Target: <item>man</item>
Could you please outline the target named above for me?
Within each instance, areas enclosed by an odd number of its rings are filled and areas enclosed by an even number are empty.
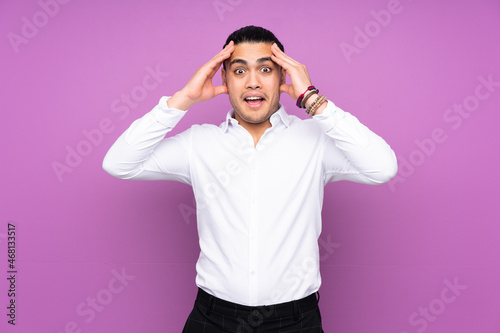
[[[285,54],[283,46],[271,32],[259,27],[249,26],[236,31],[229,36],[223,49],[193,75],[185,87],[170,97],[163,97],[153,110],[134,122],[112,147],[103,161],[103,168],[113,176],[126,179],[161,180],[176,180],[192,185],[197,204],[197,221],[201,252],[196,266],[198,295],[183,332],[323,332],[316,294],[320,286],[318,239],[321,231],[321,213],[324,187],[328,182],[346,180],[369,184],[379,184],[389,181],[397,171],[395,155],[386,142],[363,125],[353,116],[326,100],[311,83],[306,67]],[[228,94],[233,108],[219,127],[212,125],[196,125],[173,137],[163,138],[193,105],[211,99],[221,94]],[[282,91],[286,93],[311,115],[312,119],[303,120],[287,114],[279,102]],[[223,85],[213,86],[212,79],[221,66]],[[286,74],[292,83],[286,84]]]

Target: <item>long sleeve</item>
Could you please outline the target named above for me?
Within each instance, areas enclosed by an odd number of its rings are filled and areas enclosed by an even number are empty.
[[[368,184],[380,184],[389,181],[397,173],[397,162],[395,154],[389,145],[379,136],[360,123],[356,117],[338,107],[332,102],[328,100],[328,104],[322,114],[314,116],[327,137],[323,158],[323,165],[325,177],[324,183],[342,180],[348,180]]]
[[[168,107],[167,103],[168,97],[161,97],[159,104],[141,118],[135,121],[131,125],[117,140],[108,151],[103,161],[103,169],[114,177],[124,179],[147,180],[175,180],[190,184],[188,140],[189,130],[175,136],[165,139],[165,135],[173,129],[186,112],[181,110]],[[155,152],[159,148],[162,152],[162,156],[171,156],[166,163],[164,159],[160,164]]]

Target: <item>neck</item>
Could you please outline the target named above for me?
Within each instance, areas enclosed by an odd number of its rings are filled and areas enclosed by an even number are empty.
[[[254,147],[257,146],[257,145],[259,141],[266,129],[272,126],[269,119],[263,122],[259,123],[251,123],[247,122],[242,119],[236,114],[235,113],[235,118],[242,127],[250,133],[253,138],[254,142]]]

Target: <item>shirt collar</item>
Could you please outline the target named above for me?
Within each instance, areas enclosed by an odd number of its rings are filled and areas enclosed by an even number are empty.
[[[286,112],[283,105],[280,104],[280,108],[274,113],[271,115],[270,120],[272,126],[276,126],[279,122],[281,122],[287,127],[289,127],[290,121],[290,117]],[[238,122],[234,117],[234,109],[232,109],[226,114],[226,119],[220,126],[223,132],[226,132],[230,123],[237,124],[238,124]]]

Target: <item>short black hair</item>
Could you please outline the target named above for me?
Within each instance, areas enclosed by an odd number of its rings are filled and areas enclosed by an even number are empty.
[[[270,31],[264,28],[256,26],[251,25],[240,28],[229,35],[223,47],[223,48],[232,40],[235,46],[236,45],[247,42],[250,43],[276,43],[279,48],[284,52],[284,47],[275,35]],[[225,61],[223,65],[225,69]]]

